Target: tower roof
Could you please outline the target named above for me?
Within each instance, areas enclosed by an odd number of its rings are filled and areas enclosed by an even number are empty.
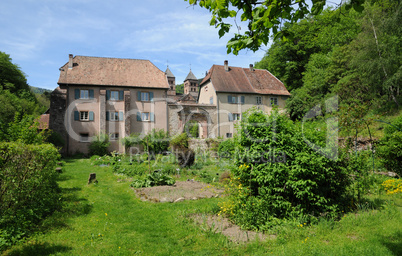
[[[185,80],[183,81],[190,80],[197,80],[197,79],[194,74],[193,74],[191,70],[190,71]]]
[[[171,71],[170,70],[168,66],[165,72],[165,74],[168,76],[166,77],[174,78],[175,78],[175,77]]]

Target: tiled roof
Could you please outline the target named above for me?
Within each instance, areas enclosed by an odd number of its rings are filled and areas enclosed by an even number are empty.
[[[164,88],[168,89],[169,87],[165,73],[158,68],[148,60],[126,59],[79,56],[75,56],[73,59],[73,67],[69,70],[69,62],[60,68],[60,75],[58,84],[73,85],[71,84],[84,85],[118,86],[139,87],[160,88]]]
[[[168,66],[165,72],[166,76],[168,77],[175,78],[175,77],[169,68]]]
[[[211,80],[214,87],[217,92],[244,93],[262,94],[285,95],[290,95],[290,94],[281,81],[274,76],[267,70],[255,69],[252,72],[249,68],[229,67],[229,71],[225,71],[225,67],[221,65],[213,65],[207,75],[201,83],[201,86],[208,81]]]
[[[38,129],[42,130],[49,129],[49,118],[50,114],[42,114],[38,119],[39,124]]]
[[[183,81],[190,80],[197,80],[196,76],[193,74],[191,70],[190,71],[185,80]]]

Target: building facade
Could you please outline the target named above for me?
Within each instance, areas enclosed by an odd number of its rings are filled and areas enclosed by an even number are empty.
[[[102,134],[108,134],[111,142],[109,150],[123,152],[126,148],[121,144],[120,139],[133,133],[146,134],[153,129],[162,129],[169,132],[171,136],[185,132],[187,122],[199,123],[199,138],[233,137],[235,131],[235,125],[242,117],[242,113],[253,107],[259,108],[269,113],[275,105],[284,109],[286,100],[290,95],[283,84],[266,70],[255,70],[252,65],[248,68],[229,67],[227,60],[223,66],[213,65],[200,84],[198,80],[190,70],[184,84],[185,95],[177,95],[175,91],[175,77],[168,67],[165,72],[160,70],[148,60],[144,60],[74,56],[70,54],[68,62],[60,68],[59,87],[52,92],[49,120],[49,128],[59,133],[66,142],[61,152],[65,154],[73,154],[77,152],[88,153],[88,146],[92,137]]]

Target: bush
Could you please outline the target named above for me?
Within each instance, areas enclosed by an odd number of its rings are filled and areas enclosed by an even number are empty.
[[[178,149],[188,149],[188,139],[189,139],[186,133],[182,133],[182,134],[175,136],[170,142],[170,144],[173,148]]]
[[[397,173],[401,178],[402,174],[402,115],[392,122],[392,126],[387,126],[384,131],[385,133],[384,137],[380,140],[380,144],[378,148],[378,154],[381,159],[382,163],[387,170]]]
[[[169,185],[173,185],[175,184],[175,180],[171,177],[161,172],[156,171],[155,173],[149,174],[144,178],[140,179],[134,179],[131,185],[130,186],[135,188],[148,187],[156,186]]]
[[[341,159],[331,159],[319,154],[328,152],[317,152],[304,142],[304,138],[300,128],[289,120],[287,116],[278,114],[275,110],[269,117],[261,111],[256,110],[244,115],[236,142],[235,167],[232,172],[233,175],[229,199],[221,205],[222,213],[227,214],[237,222],[246,228],[259,229],[269,229],[270,221],[280,218],[311,216],[317,217],[323,215],[334,216],[344,210],[347,194],[346,194],[350,181],[346,162]]]
[[[157,130],[158,129],[154,129],[144,137],[141,141],[142,145],[143,145],[144,149],[148,151],[148,153],[153,153],[152,155],[156,154],[160,154],[168,150],[169,146],[169,136],[168,132],[164,131],[163,129]]]
[[[25,234],[43,219],[59,207],[60,190],[56,181],[58,174],[55,169],[58,160],[60,156],[57,149],[52,144],[36,145],[27,145],[16,143],[0,143],[0,244],[0,251]]]
[[[232,139],[228,139],[223,141],[219,144],[218,151],[219,156],[222,158],[231,158],[233,155],[235,151],[235,143],[233,137]]]
[[[109,136],[105,134],[99,134],[101,135],[96,135],[94,139],[91,142],[88,147],[89,147],[89,153],[92,157],[92,155],[96,155],[103,156],[108,154],[109,153],[108,148],[110,144],[109,140]]]

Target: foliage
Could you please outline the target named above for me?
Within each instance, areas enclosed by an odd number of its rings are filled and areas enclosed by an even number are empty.
[[[144,149],[148,151],[148,153],[159,154],[164,152],[168,150],[169,146],[169,134],[168,132],[163,130],[164,129],[152,129],[152,131],[145,136],[141,141],[142,145],[143,145]]]
[[[48,138],[49,133],[43,130],[42,131],[38,131],[39,124],[37,119],[31,115],[26,115],[22,117],[18,112],[14,117],[14,121],[4,125],[5,127],[2,134],[0,134],[0,141],[17,142],[27,144],[41,144],[46,142]]]
[[[184,127],[184,131],[193,138],[198,138],[199,136],[199,126],[197,121],[192,120],[188,122],[187,122],[185,126]]]
[[[236,20],[238,14],[242,22],[248,22],[246,29],[237,27],[238,31],[227,43],[227,53],[233,52],[236,56],[240,50],[245,49],[256,51],[263,45],[267,45],[271,33],[277,38],[286,41],[289,36],[292,40],[291,33],[282,27],[283,21],[288,21],[294,23],[310,15],[317,15],[321,13],[327,1],[313,1],[310,7],[306,0],[288,1],[273,1],[265,0],[261,1],[231,0],[227,1],[217,0],[188,0],[191,5],[197,5],[208,10],[212,15],[210,24],[219,30],[219,36],[221,37],[230,32],[231,24],[226,21],[227,17]],[[345,2],[345,6],[348,10],[352,7],[357,11],[362,12],[364,0]],[[338,6],[342,6],[343,1]],[[246,31],[241,34],[241,30]]]
[[[55,210],[59,208],[60,190],[56,181],[58,174],[55,169],[56,163],[60,156],[56,148],[50,144],[42,145],[26,145],[15,142],[11,143],[3,143],[0,143],[0,246],[0,250],[24,236],[38,223]]]
[[[130,152],[130,148],[135,146],[136,145],[140,145],[142,142],[142,138],[141,140],[140,134],[134,133],[130,134],[130,136],[127,136],[121,139],[121,142],[124,147],[125,145],[126,153]]]
[[[27,83],[26,75],[21,70],[19,66],[13,63],[9,55],[0,51],[0,105],[2,106],[0,109],[0,123],[6,124],[13,120],[16,113],[18,112],[20,116],[31,115],[38,115],[43,113],[45,109],[44,106],[39,103],[35,97],[34,93],[32,93]]]
[[[378,154],[380,157],[385,168],[396,173],[400,176],[402,176],[402,115],[395,119],[393,123],[385,128],[385,133],[384,137],[380,140],[380,144],[378,147]]]
[[[184,84],[178,84],[180,85],[176,85],[175,88],[177,94],[184,94]]]
[[[110,146],[109,137],[107,134],[101,134],[94,136],[88,146],[89,150],[89,153],[92,157],[92,155],[96,155],[103,156],[108,154],[109,153],[108,148]]]
[[[150,174],[149,174],[144,178],[142,178],[134,179],[130,186],[136,188],[147,187],[158,186],[169,185],[173,185],[175,184],[175,180],[171,177],[161,172],[156,171]]]
[[[385,180],[381,185],[383,189],[386,193],[388,195],[389,195],[395,194],[402,193],[402,179],[387,179],[389,180]]]
[[[188,147],[188,138],[189,140],[187,133],[183,133],[181,134],[176,136],[171,139],[170,144],[172,147],[180,149],[187,149]]]
[[[314,149],[305,142],[306,137],[299,127],[291,122],[288,117],[275,111],[269,116],[258,110],[247,112],[242,122],[238,140],[236,140],[235,168],[232,170],[233,178],[230,202],[230,211],[224,211],[235,221],[245,227],[255,229],[265,229],[269,227],[271,221],[277,218],[289,218],[293,216],[303,216],[318,217],[324,215],[334,219],[346,206],[347,190],[351,182],[348,175],[349,170],[344,159],[334,157],[331,147],[323,149]]]
[[[236,145],[234,140],[235,139],[231,138],[223,141],[219,144],[218,151],[219,156],[223,158],[231,158],[234,156],[235,148]]]
[[[367,104],[377,112],[382,112],[397,109],[402,99],[400,70],[401,64],[400,52],[402,45],[400,39],[401,30],[399,25],[402,19],[400,2],[385,0],[379,0],[366,2],[364,11],[359,12],[343,7],[336,10],[324,10],[321,14],[303,19],[297,23],[285,23],[283,29],[292,34],[292,40],[275,39],[272,45],[261,61],[255,64],[256,68],[267,69],[285,84],[286,88],[291,92],[291,96],[287,101],[287,110],[293,120],[299,120],[311,109],[318,104],[323,104],[326,99],[337,94],[341,105],[348,105],[353,108],[357,104]]]

